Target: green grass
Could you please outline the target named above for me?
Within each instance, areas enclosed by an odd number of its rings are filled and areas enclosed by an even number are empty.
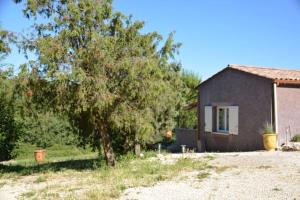
[[[91,148],[81,148],[71,145],[62,145],[58,144],[52,146],[48,148],[46,148],[46,159],[52,159],[61,157],[80,156],[85,155],[93,153],[92,152]],[[34,160],[34,151],[39,148],[34,145],[25,143],[19,143],[17,148],[14,150],[13,154],[16,155],[15,161],[16,160]]]
[[[140,186],[150,186],[160,181],[174,179],[182,172],[197,171],[201,174],[198,178],[202,179],[209,176],[208,172],[204,171],[213,167],[208,164],[209,158],[204,158],[200,160],[196,160],[185,158],[178,159],[175,164],[164,164],[154,158],[155,152],[147,152],[143,158],[135,158],[133,154],[118,157],[117,167],[111,168],[106,166],[103,158],[99,158],[96,154],[79,156],[75,159],[72,157],[66,157],[62,160],[53,162],[55,161],[48,160],[45,164],[38,165],[34,162],[30,163],[19,160],[15,163],[3,165],[0,164],[0,179],[13,181],[16,183],[24,181],[23,177],[34,176],[33,181],[27,183],[34,185],[44,182],[48,183],[46,188],[38,189],[24,193],[22,197],[25,199],[84,199],[90,200],[99,199],[117,199],[124,190],[128,188]]]

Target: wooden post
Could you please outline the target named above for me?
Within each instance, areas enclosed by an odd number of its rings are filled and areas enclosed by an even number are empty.
[[[139,143],[136,143],[135,146],[135,155],[138,157],[140,157],[141,152],[141,148]]]

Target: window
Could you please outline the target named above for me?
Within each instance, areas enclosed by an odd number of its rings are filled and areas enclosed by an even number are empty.
[[[228,133],[229,131],[229,108],[225,107],[217,107],[217,131],[219,132],[223,132]]]
[[[238,114],[239,116],[239,110],[238,106],[205,106],[204,113],[204,131],[208,133],[215,133],[232,134],[237,135],[238,133],[238,127],[239,119]]]

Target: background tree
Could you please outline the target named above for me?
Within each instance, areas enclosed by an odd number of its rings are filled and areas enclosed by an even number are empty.
[[[12,103],[12,93],[13,89],[10,83],[10,79],[12,78],[12,68],[5,64],[1,62],[11,51],[9,44],[9,42],[13,40],[13,35],[5,30],[0,29],[0,150],[1,154],[0,155],[0,161],[5,160],[12,158],[11,153],[13,149],[18,138],[18,126],[14,119],[14,111]]]
[[[181,99],[180,104],[178,108],[179,112],[179,114],[177,118],[177,125],[175,125],[179,128],[193,128],[193,129],[197,128],[197,89],[196,89],[199,84],[200,84],[201,80],[198,75],[197,75],[192,72],[182,70],[181,75],[182,84],[181,91],[182,98]]]
[[[144,34],[139,31],[143,28],[144,22],[135,21],[119,12],[114,12],[111,5],[111,1],[84,0],[80,1],[52,0],[31,0],[25,2],[24,14],[30,19],[34,19],[38,16],[45,16],[49,21],[43,24],[35,24],[35,29],[38,34],[30,40],[24,41],[23,49],[28,50],[34,50],[38,58],[36,61],[32,61],[25,67],[30,71],[23,70],[20,75],[29,77],[24,89],[31,90],[33,94],[29,101],[37,103],[40,108],[50,108],[67,113],[72,125],[77,128],[84,141],[89,143],[98,148],[102,147],[108,165],[115,166],[115,152],[116,138],[120,138],[126,142],[117,145],[126,146],[119,149],[130,149],[131,144],[137,142],[142,143],[151,140],[156,136],[173,127],[176,114],[175,106],[180,98],[179,90],[181,82],[179,77],[180,65],[173,61],[174,55],[180,45],[173,42],[172,33],[161,49],[157,48],[163,38],[156,32]]]

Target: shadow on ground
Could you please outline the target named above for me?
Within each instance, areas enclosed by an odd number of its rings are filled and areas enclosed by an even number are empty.
[[[39,164],[32,164],[32,163],[27,165],[25,164],[0,164],[0,174],[7,173],[16,173],[20,175],[28,175],[36,173],[50,172],[54,172],[61,171],[69,169],[81,171],[84,170],[91,170],[99,168],[104,165],[103,160],[104,159],[94,158],[91,158],[87,159],[83,159],[69,160],[54,162],[50,162],[38,165]]]

